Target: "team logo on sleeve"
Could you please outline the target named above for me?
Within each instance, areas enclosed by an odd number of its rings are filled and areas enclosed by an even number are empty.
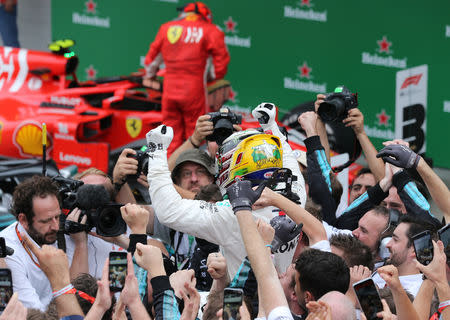
[[[168,41],[172,44],[176,43],[180,38],[183,31],[183,27],[178,25],[177,25],[169,27],[167,33],[167,37]]]

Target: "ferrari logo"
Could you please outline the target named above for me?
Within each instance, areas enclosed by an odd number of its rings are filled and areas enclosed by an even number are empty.
[[[126,128],[128,133],[132,138],[136,138],[140,133],[142,129],[142,120],[139,118],[127,118],[126,121]]]
[[[183,27],[181,26],[170,26],[167,32],[167,38],[171,44],[173,44],[177,42],[181,36],[181,35],[183,31]]]

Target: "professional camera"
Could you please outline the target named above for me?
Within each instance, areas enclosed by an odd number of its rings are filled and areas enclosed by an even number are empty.
[[[143,146],[140,150],[136,150],[136,154],[128,154],[127,157],[136,159],[138,162],[137,173],[134,175],[129,175],[129,177],[136,178],[140,176],[141,172],[145,175],[149,174],[148,173],[148,155],[147,151],[148,147],[147,146]]]
[[[231,112],[228,108],[224,107],[219,110],[219,112],[212,112],[208,114],[212,117],[210,119],[213,123],[214,129],[212,134],[205,138],[209,141],[216,141],[220,146],[223,141],[233,133],[234,129],[232,124],[241,124],[242,120],[242,116]]]
[[[320,105],[318,109],[318,113],[322,120],[327,121],[341,121],[346,118],[349,110],[358,106],[357,93],[352,93],[344,86],[338,86],[333,93],[327,94],[324,101]]]
[[[109,237],[117,236],[126,232],[127,226],[121,215],[120,207],[123,205],[112,203],[108,192],[103,185],[85,184],[81,181],[71,179],[58,176],[52,179],[59,185],[59,193],[61,197],[63,210],[69,212],[77,207],[82,211],[79,222],[84,215],[88,215],[86,225],[81,225],[80,223],[65,220],[64,225],[66,233],[76,233],[82,231],[88,232],[95,227],[98,235]]]

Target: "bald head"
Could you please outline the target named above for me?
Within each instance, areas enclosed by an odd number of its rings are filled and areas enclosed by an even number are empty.
[[[354,306],[351,300],[347,296],[340,292],[336,291],[331,291],[322,296],[319,300],[325,302],[330,306],[331,310],[332,320],[356,320],[356,314]]]

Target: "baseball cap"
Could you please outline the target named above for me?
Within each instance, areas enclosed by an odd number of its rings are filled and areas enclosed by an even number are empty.
[[[307,167],[307,159],[306,152],[302,150],[298,149],[294,150],[293,149],[294,157],[295,155],[297,161],[305,167]]]
[[[192,162],[201,165],[206,168],[209,173],[214,177],[216,173],[214,160],[204,151],[199,149],[189,149],[179,155],[176,161],[175,166],[172,172],[171,176],[172,180],[177,176],[182,164],[186,162]]]

